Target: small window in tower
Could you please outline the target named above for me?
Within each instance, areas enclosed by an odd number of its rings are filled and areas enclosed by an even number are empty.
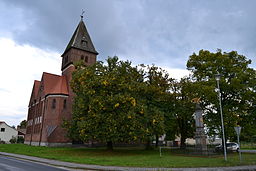
[[[82,60],[84,60],[84,56],[82,54],[81,59]]]
[[[63,108],[65,109],[67,105],[67,103],[66,98],[63,103]]]
[[[53,99],[52,104],[52,108],[55,109],[56,107],[56,99]]]
[[[65,56],[64,59],[64,60],[65,65],[68,61],[68,56]]]
[[[1,128],[1,132],[5,132],[5,128]]]
[[[88,56],[85,56],[85,61],[87,64],[88,60]]]
[[[82,37],[81,43],[83,47],[84,45],[86,47],[87,46],[87,42],[86,37]]]

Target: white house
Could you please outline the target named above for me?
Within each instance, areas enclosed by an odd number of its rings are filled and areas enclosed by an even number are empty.
[[[0,122],[0,139],[1,141],[5,141],[7,143],[11,143],[9,142],[11,138],[12,140],[12,137],[17,137],[18,135],[18,131],[15,129],[6,124],[5,122],[1,121]]]

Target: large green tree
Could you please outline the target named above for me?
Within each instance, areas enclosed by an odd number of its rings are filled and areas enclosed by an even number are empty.
[[[183,78],[179,81],[175,81],[172,83],[171,90],[171,97],[169,102],[173,109],[172,110],[170,114],[174,116],[176,122],[174,123],[172,127],[174,126],[176,131],[175,133],[179,136],[180,136],[180,147],[183,148],[185,147],[185,142],[187,138],[191,138],[194,136],[195,128],[194,116],[193,115],[195,111],[195,105],[192,100],[196,97],[193,93],[193,87],[194,89],[193,82],[188,77],[184,77],[186,78]]]
[[[156,86],[152,83],[148,83],[149,80],[155,80],[159,77],[148,78],[154,74],[145,72],[144,68],[133,67],[129,61],[119,61],[117,57],[112,58],[108,58],[105,66],[102,62],[98,62],[94,65],[86,67],[81,64],[77,65],[76,71],[74,71],[71,86],[76,95],[74,100],[73,113],[73,120],[65,123],[70,137],[77,140],[88,141],[106,142],[109,149],[113,149],[113,142],[134,142],[138,141],[143,142],[147,140],[154,135],[162,135],[164,128],[164,118],[163,114],[156,103],[160,94],[162,89],[161,85]],[[151,102],[147,101],[151,98]]]
[[[252,115],[255,108],[255,91],[256,77],[255,70],[249,67],[251,60],[248,60],[244,55],[239,55],[235,50],[227,53],[217,49],[217,53],[212,53],[206,50],[200,50],[198,54],[191,55],[187,63],[187,67],[192,73],[192,78],[195,82],[193,91],[201,98],[205,113],[205,119],[208,129],[208,134],[212,135],[215,134],[220,134],[221,130],[220,124],[219,103],[216,90],[216,82],[215,77],[217,73],[221,74],[220,84],[221,98],[223,110],[226,138],[234,138],[234,126],[239,125],[247,129],[248,125],[248,120]]]
[[[163,135],[168,129],[170,126],[169,124],[173,125],[173,121],[169,116],[171,115],[168,115],[170,111],[168,105],[169,107],[169,101],[165,100],[168,96],[169,92],[168,91],[170,87],[170,82],[171,84],[172,80],[170,77],[169,79],[169,74],[164,70],[154,65],[150,66],[143,66],[142,64],[143,70],[144,82],[144,86],[143,91],[139,91],[140,97],[141,101],[142,100],[145,111],[145,115],[146,123],[147,127],[151,129],[149,135],[148,133],[147,147],[148,149],[151,142],[152,136],[154,135],[156,142],[156,146],[158,146],[158,140],[159,136]]]

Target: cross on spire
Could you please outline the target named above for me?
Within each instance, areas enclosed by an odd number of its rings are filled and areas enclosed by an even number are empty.
[[[82,21],[83,19],[83,15],[85,12],[82,8],[82,14],[80,15],[81,19]]]

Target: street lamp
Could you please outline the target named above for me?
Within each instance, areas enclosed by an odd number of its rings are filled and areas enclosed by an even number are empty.
[[[219,83],[221,75],[219,73],[215,75],[215,76],[217,83],[217,88],[219,100],[219,108],[221,116],[221,120],[222,132],[222,139],[224,151],[224,155],[225,161],[227,161],[227,157],[226,146],[225,135],[224,126],[223,117],[222,108],[221,99],[221,95]]]

